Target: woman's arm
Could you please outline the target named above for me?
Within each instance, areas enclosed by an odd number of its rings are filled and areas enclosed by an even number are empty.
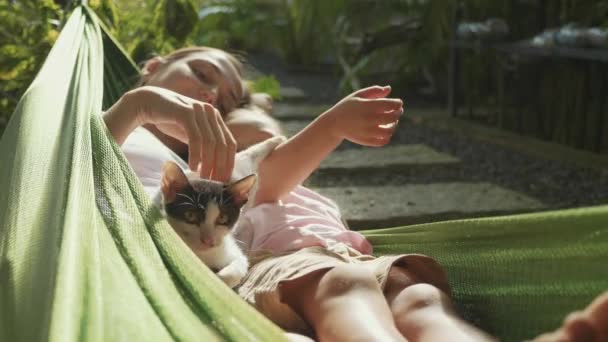
[[[122,145],[130,133],[141,124],[138,119],[138,114],[132,105],[133,92],[129,92],[124,95],[103,114],[103,119],[110,133],[119,145]]]
[[[200,177],[223,181],[228,181],[232,172],[236,150],[236,142],[223,120],[218,110],[211,105],[179,94],[164,88],[145,86],[130,91],[124,95],[104,114],[103,118],[111,134],[119,144],[123,143],[131,132],[139,126],[146,124],[152,124],[163,133],[187,144],[189,148],[188,162],[191,170],[200,170]]]
[[[259,180],[259,186],[254,205],[267,202],[274,202],[305,180],[319,165],[344,139],[366,146],[382,146],[388,143],[403,110],[401,100],[384,98],[390,93],[390,87],[380,87],[376,86],[363,89],[348,96],[333,107],[321,115],[310,124],[297,134],[279,146],[265,159],[261,163],[258,170]]]

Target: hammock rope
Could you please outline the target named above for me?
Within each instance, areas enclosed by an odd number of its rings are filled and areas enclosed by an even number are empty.
[[[281,341],[282,331],[243,301],[198,260],[166,223],[146,195],[119,147],[108,133],[99,113],[117,100],[135,80],[137,68],[88,7],[83,4],[75,9],[38,75],[19,103],[0,141],[0,307],[0,340],[100,341],[113,340]],[[555,327],[569,311],[581,308],[608,286],[608,206],[522,215],[445,222],[365,231],[377,254],[423,253],[434,257],[446,268],[458,309],[467,319],[506,341],[518,341]]]

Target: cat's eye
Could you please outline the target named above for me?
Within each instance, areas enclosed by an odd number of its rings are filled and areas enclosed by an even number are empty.
[[[189,211],[184,212],[184,216],[185,220],[189,223],[195,223],[198,221],[198,217],[196,213],[193,211],[189,210]]]
[[[217,224],[224,225],[228,223],[228,216],[224,214],[220,214],[216,222]]]

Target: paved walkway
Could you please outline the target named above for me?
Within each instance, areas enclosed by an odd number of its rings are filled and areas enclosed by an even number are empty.
[[[312,178],[317,180],[306,184],[336,201],[342,209],[344,216],[352,229],[376,228],[430,222],[448,219],[477,217],[533,211],[543,209],[544,205],[539,201],[523,194],[488,182],[432,182],[424,184],[408,183],[366,184],[365,180],[369,173],[379,172],[390,176],[391,173],[434,172],[439,168],[459,169],[462,162],[454,156],[437,151],[424,144],[391,144],[382,148],[368,148],[347,144],[336,151],[326,160]],[[282,122],[286,135],[291,136],[300,130],[318,115],[333,104],[311,104],[306,101],[310,96],[303,90],[292,85],[282,90],[283,99],[275,104],[273,115]],[[324,184],[323,177],[352,177],[353,185],[331,186],[315,186],[315,184]]]

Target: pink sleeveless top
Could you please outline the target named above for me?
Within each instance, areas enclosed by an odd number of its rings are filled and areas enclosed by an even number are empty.
[[[251,252],[261,250],[267,250],[276,253],[316,246],[330,247],[334,244],[343,243],[355,249],[364,254],[372,254],[372,246],[362,234],[347,229],[342,221],[339,209],[333,201],[313,191],[302,186],[298,186],[277,203],[262,204],[243,211],[235,229],[236,238],[242,242],[245,248]]]

